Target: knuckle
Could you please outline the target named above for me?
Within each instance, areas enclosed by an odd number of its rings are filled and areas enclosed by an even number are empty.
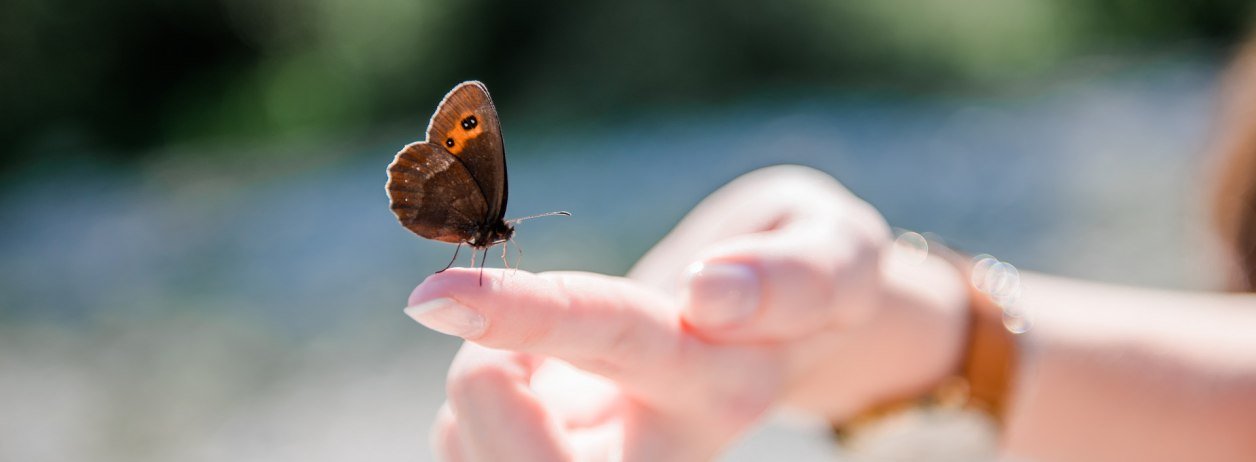
[[[493,394],[509,386],[514,381],[517,374],[513,365],[502,361],[479,360],[456,364],[452,368],[446,382],[446,394],[451,404],[455,407],[480,397]]]
[[[603,339],[602,350],[605,356],[616,358],[629,357],[635,354],[640,354],[646,345],[642,345],[638,333],[637,325],[639,321],[634,318],[627,318],[620,323]]]
[[[429,435],[430,443],[435,453],[441,455],[443,460],[453,460],[456,456],[458,447],[457,422],[451,418],[438,420],[433,426]]]
[[[737,360],[713,361],[712,376],[726,378],[712,384],[711,389],[701,395],[705,398],[701,406],[713,415],[713,420],[736,426],[743,426],[758,419],[773,406],[783,387],[781,364],[778,358],[760,350],[744,349],[735,353]]]
[[[777,283],[777,290],[796,299],[811,300],[815,303],[826,303],[834,296],[833,280],[838,278],[838,263],[832,259],[820,258],[813,254],[794,254],[780,260],[773,265]]]
[[[747,178],[783,184],[797,183],[799,181],[834,182],[831,176],[819,170],[813,168],[795,164],[781,164],[772,166],[761,168],[744,175],[744,178]]]
[[[584,353],[585,359],[581,362],[583,366],[603,375],[616,376],[623,375],[625,371],[643,366],[652,367],[652,359],[664,357],[659,350],[662,345],[655,341],[646,341],[639,326],[641,321],[632,317],[624,319],[607,333],[594,348],[588,348]]]
[[[717,411],[716,421],[737,426],[742,426],[756,421],[772,407],[772,400],[756,390],[746,389],[724,395],[722,401],[711,408]]]

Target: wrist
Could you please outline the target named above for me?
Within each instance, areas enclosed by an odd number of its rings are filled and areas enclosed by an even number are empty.
[[[803,348],[808,356],[796,369],[806,371],[790,381],[791,385],[785,404],[808,413],[816,414],[834,422],[841,422],[881,403],[921,396],[958,370],[963,349],[967,323],[967,297],[961,278],[953,267],[940,259],[933,257],[917,261],[897,261],[902,255],[883,255],[878,271],[878,292],[871,302],[876,306],[870,319],[853,329],[840,329],[809,341]]]
[[[898,365],[905,373],[897,378],[898,382],[884,385],[883,392],[868,403],[879,403],[891,400],[919,397],[936,388],[945,380],[955,374],[962,364],[968,331],[970,295],[964,277],[955,266],[935,255],[917,255],[896,246],[886,254],[882,263],[884,293],[881,309],[895,314],[901,328],[906,360]]]
[[[955,409],[962,407],[983,411],[997,424],[1004,422],[1018,356],[1016,335],[1028,329],[1028,320],[1017,304],[1020,293],[1019,275],[1015,268],[988,255],[970,259],[938,244],[936,252],[929,252],[927,242],[918,234],[909,232],[900,237],[896,244],[900,244],[914,236],[921,246],[895,246],[902,255],[913,256],[922,264],[932,259],[949,268],[954,285],[943,286],[959,289],[963,327],[952,331],[962,333],[959,345],[960,361],[948,372],[933,380],[934,385],[914,394],[887,395],[887,399],[873,400],[856,414],[845,419],[835,420],[834,430],[839,439],[849,443],[854,435],[866,433],[861,430],[889,415],[900,415],[899,411],[917,407]],[[930,293],[909,290],[930,285],[907,284],[905,293],[917,295]],[[889,281],[898,280],[896,272],[890,271]],[[887,268],[906,259],[892,259]],[[918,274],[905,280],[920,281]],[[939,300],[956,300],[952,295]],[[931,306],[927,303],[916,306]]]

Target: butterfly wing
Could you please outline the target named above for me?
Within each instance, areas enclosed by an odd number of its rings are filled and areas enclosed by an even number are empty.
[[[459,159],[479,187],[487,207],[487,221],[500,221],[505,212],[508,190],[504,147],[498,114],[485,86],[477,81],[469,81],[458,85],[445,96],[430,121],[427,134],[428,142],[445,150]]]
[[[438,147],[426,142],[417,142],[408,145],[399,152],[388,168],[388,181],[386,187],[391,209],[403,226],[422,237],[445,242],[458,243],[468,241],[475,233],[489,209],[466,166],[451,154]]]

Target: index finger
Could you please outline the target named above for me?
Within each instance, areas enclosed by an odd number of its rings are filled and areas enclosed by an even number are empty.
[[[411,295],[406,313],[425,326],[489,347],[550,356],[562,359],[582,369],[607,377],[640,394],[658,397],[675,391],[674,377],[693,356],[708,348],[682,332],[678,306],[672,298],[625,279],[589,273],[571,272],[530,273],[522,271],[485,269],[483,286],[479,285],[478,272],[468,269],[451,269],[429,277]]]

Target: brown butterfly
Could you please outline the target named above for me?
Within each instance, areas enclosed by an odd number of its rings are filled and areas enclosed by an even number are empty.
[[[468,81],[458,85],[445,96],[431,118],[424,141],[407,144],[388,167],[387,191],[391,209],[403,226],[424,238],[458,244],[453,257],[442,271],[452,266],[463,243],[485,251],[481,263],[481,284],[483,263],[489,247],[512,239],[515,223],[534,217],[571,214],[567,212],[554,212],[511,220],[504,220],[508,191],[504,145],[498,115],[486,87],[478,81]]]

